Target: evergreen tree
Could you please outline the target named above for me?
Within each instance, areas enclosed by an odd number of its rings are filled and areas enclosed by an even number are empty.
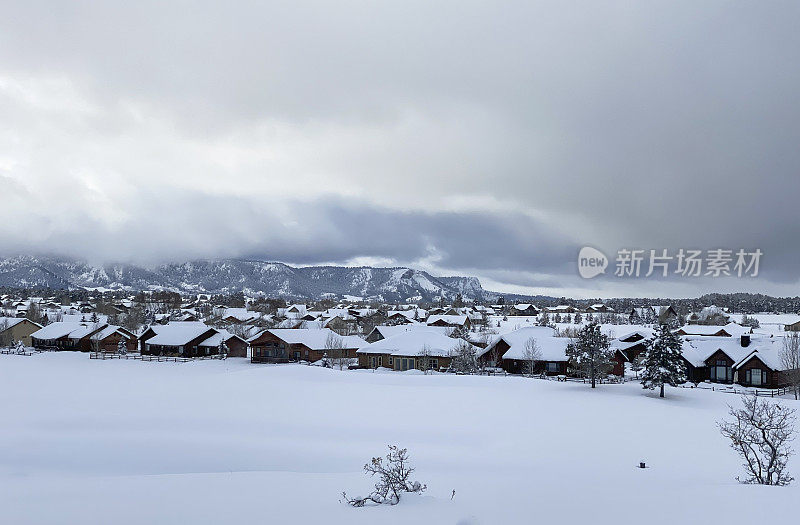
[[[548,314],[545,310],[544,312],[542,312],[538,320],[539,327],[540,326],[549,326],[550,322],[550,319]]]
[[[605,377],[612,369],[614,364],[613,359],[613,352],[609,350],[610,343],[608,337],[600,331],[600,326],[596,321],[592,321],[580,330],[576,339],[569,343],[566,349],[566,353],[571,367],[591,379],[591,387],[595,389],[597,377]]]
[[[127,350],[126,339],[124,338],[120,338],[119,343],[118,341],[117,351],[119,355],[123,355],[127,354]]]
[[[583,320],[580,312],[577,312],[574,317],[574,323],[577,324],[581,324]]]
[[[657,331],[654,338],[648,339],[642,361],[643,371],[641,375],[641,383],[645,389],[660,388],[660,397],[664,398],[664,387],[667,383],[672,386],[678,386],[686,381],[686,371],[682,356],[682,339],[674,333],[672,327],[666,323],[658,326]]]

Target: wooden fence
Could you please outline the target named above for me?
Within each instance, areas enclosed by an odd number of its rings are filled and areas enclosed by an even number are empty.
[[[695,388],[708,390],[723,393],[755,395],[761,397],[779,397],[790,393],[790,389],[787,387],[783,387],[774,389],[742,388],[734,385],[718,384],[699,384],[695,386],[688,386],[682,385],[681,388]]]
[[[15,349],[3,349],[5,350],[0,350],[0,355],[11,355],[30,356],[34,355],[35,352],[31,351],[27,351],[19,352]]]
[[[222,359],[219,355],[215,355],[191,357],[169,356],[150,355],[130,354],[122,354],[102,352],[93,352],[88,356],[92,359],[106,360],[109,359],[120,359],[161,362],[171,362],[182,363],[200,360],[205,360]]]

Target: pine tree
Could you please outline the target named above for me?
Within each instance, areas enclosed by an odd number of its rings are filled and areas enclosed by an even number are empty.
[[[120,339],[117,346],[117,350],[118,354],[123,355],[127,354],[127,350],[126,339],[122,338],[120,338]]]
[[[678,386],[686,381],[686,371],[682,356],[682,341],[679,336],[674,333],[672,327],[666,323],[658,326],[655,336],[646,342],[646,349],[643,355],[642,364],[644,369],[641,375],[641,382],[643,388],[650,389],[660,388],[660,397],[664,398],[664,387],[667,383],[672,386]]]
[[[591,379],[591,387],[595,389],[597,377],[605,377],[612,369],[614,364],[613,359],[613,352],[609,350],[610,343],[608,337],[601,332],[599,323],[593,320],[579,331],[577,338],[568,344],[566,352],[571,367]]]

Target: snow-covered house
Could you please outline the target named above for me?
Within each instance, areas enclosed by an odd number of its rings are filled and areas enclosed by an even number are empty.
[[[149,355],[176,355],[184,357],[193,357],[205,355],[205,349],[199,347],[201,342],[205,341],[219,331],[200,322],[172,322],[164,325],[152,325],[145,329],[139,337],[141,345],[141,353]]]
[[[567,373],[567,363],[566,348],[570,341],[570,338],[555,337],[555,330],[549,327],[534,326],[523,328],[497,336],[483,349],[478,353],[478,358],[488,366],[501,367],[509,373],[522,373],[527,361],[526,352],[526,343],[533,338],[541,353],[534,370],[538,373],[556,374],[563,375]]]
[[[619,353],[623,361],[628,362],[632,361],[639,355],[646,350],[645,341],[653,336],[653,330],[644,327],[626,333],[619,337],[611,340],[610,345],[610,349]],[[615,370],[616,375],[621,375],[619,369]]]
[[[781,365],[780,355],[782,344],[782,337],[751,337],[748,333],[737,337],[688,337],[684,340],[682,354],[686,363],[689,380],[696,383],[707,381],[719,383],[736,383],[745,386],[752,386],[768,388],[776,388],[786,385],[786,369]]]
[[[437,331],[445,336],[451,329],[448,327],[430,326],[422,324],[410,324],[408,325],[396,325],[392,326],[386,325],[381,325],[374,327],[372,331],[367,335],[365,339],[368,343],[372,343],[384,339],[403,333],[411,331],[423,330],[430,331]]]
[[[796,332],[800,331],[800,318],[795,318],[785,324],[784,325],[784,330],[787,331]]]
[[[251,347],[251,362],[299,361],[310,361],[314,362],[320,360],[331,350],[341,351],[341,357],[355,358],[357,349],[367,343],[358,336],[341,336],[326,327],[318,329],[268,329],[255,336],[248,341]],[[341,349],[331,347],[335,343],[341,343]]]
[[[96,332],[89,337],[90,345],[91,350],[95,351],[116,353],[119,349],[119,343],[121,340],[125,342],[126,352],[133,352],[138,350],[138,339],[135,334],[122,327],[114,325],[106,325],[104,328]]]
[[[25,318],[9,317],[0,317],[0,346],[9,346],[17,341],[21,341],[26,346],[32,346],[31,334],[42,328],[42,326]]]
[[[440,330],[430,327],[418,327],[411,330],[398,331],[388,337],[363,346],[357,350],[359,366],[371,368],[384,367],[400,371],[416,369],[429,369],[434,370],[447,369],[460,344],[468,344],[461,340],[449,337]]]
[[[281,316],[292,319],[297,319],[301,318],[306,315],[308,310],[306,304],[292,304],[286,308],[278,310],[278,314]]]
[[[91,347],[89,337],[94,334],[105,328],[106,324],[69,321],[61,321],[50,324],[31,334],[31,343],[35,348],[44,349],[73,350],[90,351]]]
[[[613,308],[609,307],[603,303],[596,303],[587,307],[586,310],[587,313],[610,313],[615,312]]]
[[[538,316],[540,312],[538,308],[535,305],[527,303],[523,303],[521,304],[515,304],[510,307],[508,311],[509,315],[518,316]]]
[[[243,338],[231,333],[224,329],[218,329],[216,333],[212,335],[198,344],[199,349],[202,355],[214,355],[219,353],[220,342],[224,341],[227,348],[227,357],[247,357],[248,342]]]

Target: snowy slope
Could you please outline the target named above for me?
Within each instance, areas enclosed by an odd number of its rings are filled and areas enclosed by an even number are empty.
[[[298,365],[258,366],[236,359],[179,364],[89,360],[82,354],[54,353],[30,357],[0,356],[0,502],[4,523],[26,524],[311,523],[397,524],[634,523],[759,523],[766,518],[784,521],[795,515],[800,483],[779,489],[739,485],[734,480],[740,464],[714,426],[736,398],[711,391],[669,389],[664,401],[647,394],[637,384],[605,385],[593,391],[584,385],[517,378],[338,371]],[[428,491],[393,508],[350,508],[337,502],[341,491],[364,494],[372,485],[360,468],[371,456],[383,453],[388,442],[408,446],[418,479],[428,484]],[[800,465],[795,457],[789,467],[797,475]],[[648,470],[634,468],[641,459],[649,464]]]

